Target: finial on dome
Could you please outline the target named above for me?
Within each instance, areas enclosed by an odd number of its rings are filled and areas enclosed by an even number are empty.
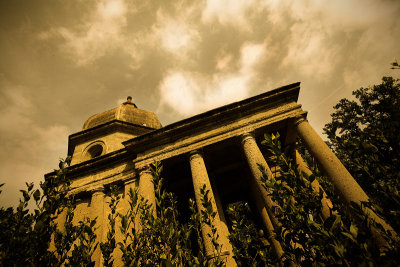
[[[130,96],[128,96],[127,99],[123,104],[124,105],[131,105],[135,107],[136,108],[137,108],[136,103],[135,105],[132,101],[132,97]]]

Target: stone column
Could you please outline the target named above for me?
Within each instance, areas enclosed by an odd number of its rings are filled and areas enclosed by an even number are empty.
[[[200,189],[205,185],[207,190],[210,190],[208,195],[212,203],[213,209],[217,213],[214,219],[214,224],[217,230],[219,244],[222,245],[222,253],[226,259],[226,266],[236,266],[236,262],[233,258],[233,254],[232,247],[227,237],[229,233],[227,228],[225,224],[221,221],[221,217],[218,211],[215,199],[208,175],[204,162],[203,157],[198,150],[195,150],[190,153],[189,157],[193,183],[196,202],[199,213],[199,215],[204,208],[201,203],[201,198]],[[208,235],[211,234],[211,229],[207,225],[202,223],[201,227],[206,253],[208,258],[211,259],[216,255],[211,239]]]
[[[358,204],[365,201],[369,201],[369,198],[336,156],[329,148],[319,135],[315,131],[303,116],[298,116],[294,122],[294,126],[300,137],[304,142],[310,153],[314,156],[321,166],[326,175],[331,179],[338,194],[345,202],[349,203],[352,201]],[[375,214],[371,209],[365,208],[364,212],[368,213],[370,217],[383,226],[385,230],[390,230],[397,238],[397,235],[391,226]],[[382,238],[377,235],[377,241],[382,244]]]
[[[148,201],[148,205],[149,203],[152,207],[153,215],[156,216],[156,203],[154,186],[153,181],[153,176],[151,172],[150,167],[146,166],[146,167],[139,169],[139,195],[143,196],[144,199]]]
[[[277,206],[272,200],[265,188],[263,187],[261,179],[262,173],[257,165],[261,164],[264,167],[269,177],[272,173],[266,161],[259,148],[253,135],[249,133],[245,134],[241,135],[241,140],[242,148],[249,165],[252,175],[253,180],[258,188],[258,190],[261,195],[266,207],[269,214],[269,217],[275,227],[279,225],[279,223],[271,211],[273,206]]]
[[[104,192],[104,188],[102,185],[97,187],[90,190],[91,195],[90,209],[89,211],[91,215],[92,220],[97,217],[96,229],[95,232],[97,236],[97,242],[104,242],[104,236],[107,230],[104,213],[104,204],[105,206],[104,200],[105,196]],[[102,266],[102,254],[100,249],[100,245],[98,245],[95,251],[92,256],[92,260],[95,261],[95,266]]]
[[[212,190],[213,188],[213,193],[217,208],[217,211],[220,217],[221,223],[225,224],[226,228],[228,229],[224,212],[221,200],[214,181],[211,177],[210,182]]]
[[[311,184],[315,192],[319,193],[321,189],[323,193],[323,198],[321,199],[322,209],[322,215],[323,219],[327,219],[331,215],[331,211],[330,211],[333,207],[332,203],[328,198],[325,192],[321,186],[320,185],[317,179],[315,179]],[[311,170],[308,168],[307,163],[305,163],[299,152],[295,149],[294,154],[295,152],[295,157],[296,163],[298,166],[299,170],[303,172],[308,176],[312,174]]]
[[[267,237],[274,249],[275,255],[279,260],[281,258],[283,254],[283,250],[280,243],[274,238],[274,227],[269,216],[263,200],[259,192],[258,186],[257,186],[255,181],[251,181],[251,187],[252,195],[261,218],[265,228],[267,231]]]

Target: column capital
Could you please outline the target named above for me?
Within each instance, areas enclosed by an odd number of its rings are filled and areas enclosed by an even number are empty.
[[[200,147],[200,149],[195,149],[191,151],[188,153],[189,159],[190,160],[191,160],[198,157],[203,157],[203,151]]]
[[[293,121],[293,125],[296,126],[303,122],[308,122],[308,120],[304,117],[306,116],[300,115],[298,116],[296,116]]]
[[[87,190],[87,192],[88,192],[93,195],[102,193],[103,195],[104,193],[104,187],[103,185],[99,185],[99,186],[94,187]]]
[[[143,166],[136,169],[139,175],[140,176],[144,174],[145,173],[149,173],[150,175],[152,172],[151,173],[151,169],[149,165],[145,165],[147,166]]]
[[[134,178],[130,178],[132,179],[125,180],[123,181],[124,185],[125,186],[136,182],[136,179]]]
[[[240,135],[241,142],[242,144],[246,142],[246,141],[251,139],[254,140],[255,140],[255,136],[253,132],[247,132]]]

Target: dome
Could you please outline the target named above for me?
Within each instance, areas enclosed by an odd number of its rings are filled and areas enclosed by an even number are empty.
[[[140,126],[148,127],[149,128],[158,129],[162,127],[156,115],[152,112],[139,109],[137,107],[134,103],[131,102],[132,98],[128,97],[126,102],[115,108],[92,116],[84,123],[83,130],[86,130],[105,123],[116,120],[126,122]]]

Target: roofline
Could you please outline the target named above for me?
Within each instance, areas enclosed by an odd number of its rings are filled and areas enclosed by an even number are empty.
[[[87,171],[92,171],[94,167],[95,169],[103,168],[107,168],[111,164],[122,161],[128,158],[133,159],[137,156],[129,152],[124,148],[117,150],[112,152],[92,159],[72,165],[67,167],[68,175],[69,177],[74,176],[74,174],[78,172],[80,174],[84,173]],[[45,179],[51,176],[56,174],[57,170],[48,173],[44,175]]]
[[[259,104],[270,104],[274,102],[274,100],[285,100],[290,99],[293,101],[297,102],[300,89],[300,82],[296,82],[282,87],[277,88],[261,94],[239,101],[219,107],[180,121],[170,124],[164,127],[126,141],[125,140],[122,144],[129,150],[136,153],[142,152],[137,150],[138,148],[151,141],[152,145],[162,143],[161,137],[169,136],[168,141],[173,141],[173,139],[178,139],[181,134],[186,130],[192,129],[199,124],[208,121],[217,119],[226,119],[227,115],[233,116],[234,115],[247,113],[251,105],[253,109],[263,107]]]

